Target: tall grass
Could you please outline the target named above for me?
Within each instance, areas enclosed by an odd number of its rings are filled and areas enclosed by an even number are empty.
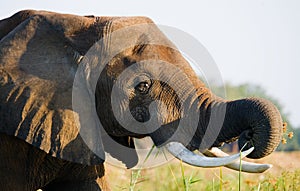
[[[181,174],[182,184],[183,182],[183,187],[184,191],[190,191],[190,189],[192,186],[194,184],[201,181],[203,179],[198,178],[194,176],[194,172],[191,173],[190,176],[186,176],[184,169],[184,167],[182,161],[180,161]]]
[[[115,169],[109,173],[108,181],[110,182],[113,191],[121,190],[140,191],[150,191],[154,190],[163,191],[197,191],[201,190],[208,191],[226,191],[231,190],[235,191],[239,189],[242,191],[285,191],[283,190],[292,191],[300,191],[300,170],[288,171],[284,171],[278,176],[274,176],[271,174],[258,174],[254,175],[248,174],[243,174],[239,183],[238,172],[230,171],[226,169],[226,173],[224,168],[220,169],[209,169],[195,168],[181,163],[177,161],[173,161],[172,163],[164,166],[158,167],[154,169],[148,169],[130,172],[123,169]],[[124,174],[125,178],[127,175],[129,179],[124,179],[120,180],[120,174]]]
[[[241,191],[241,186],[242,182],[241,184],[242,170],[242,152],[244,148],[245,148],[248,143],[247,141],[240,150],[240,154],[239,165],[239,173],[238,180],[239,178],[238,185],[238,190]]]
[[[142,180],[138,181],[138,179],[139,179],[141,175],[140,176],[142,168],[138,168],[140,169],[134,170],[131,172],[131,177],[129,187],[129,191],[134,191],[135,186],[136,184],[144,181],[145,180],[140,181]],[[155,147],[155,145],[152,145],[152,147],[145,158],[143,162],[143,164],[145,164],[149,158]]]
[[[259,174],[252,174],[233,171],[226,168],[211,168],[209,169],[193,167],[185,164],[181,161],[175,159],[166,165],[150,169],[125,170],[110,166],[106,169],[110,169],[108,177],[107,177],[113,191],[123,190],[138,191],[150,191],[154,190],[161,191],[197,191],[201,190],[208,191],[235,191],[237,190],[244,191],[300,191],[300,169],[289,169],[286,171],[278,172],[276,176],[269,171],[265,173]],[[146,163],[150,154],[148,154],[145,160]]]

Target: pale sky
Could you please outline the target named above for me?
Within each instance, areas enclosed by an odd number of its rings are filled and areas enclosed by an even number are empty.
[[[300,127],[299,103],[300,93],[298,84],[300,80],[300,1],[296,0],[213,0],[202,1],[166,0],[126,0],[109,0],[105,1],[95,0],[76,1],[66,0],[59,1],[53,0],[44,0],[40,1],[32,0],[11,0],[1,4],[0,12],[0,19],[7,17],[22,9],[38,9],[66,13],[84,15],[111,16],[148,16],[158,24],[171,26],[182,30],[194,36],[209,51],[216,63],[222,75],[223,80],[235,84],[248,83],[248,82],[262,86],[270,95],[278,100],[284,107],[284,111],[290,114],[290,118],[292,125]]]

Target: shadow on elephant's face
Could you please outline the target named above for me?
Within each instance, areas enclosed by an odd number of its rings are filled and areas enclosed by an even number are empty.
[[[180,99],[175,90],[169,85],[172,77],[177,76],[179,72],[178,68],[172,67],[172,63],[168,63],[154,57],[151,59],[149,51],[144,57],[139,50],[140,55],[129,55],[125,53],[119,54],[113,58],[109,64],[108,63],[100,76],[97,86],[100,94],[95,97],[101,98],[97,104],[102,105],[109,105],[109,107],[102,107],[98,109],[100,120],[106,120],[107,127],[112,126],[117,127],[111,134],[115,135],[119,132],[127,135],[134,136],[147,135],[156,130],[162,125],[178,120],[181,116],[181,106]],[[103,94],[106,92],[111,92],[108,94]],[[176,86],[175,82],[172,86]],[[102,117],[106,115],[108,117]],[[123,131],[125,128],[127,131]]]
[[[130,111],[135,120],[142,123],[147,122],[153,117],[157,118],[158,121],[160,121],[160,124],[165,124],[179,119],[180,115],[180,104],[179,99],[175,91],[169,86],[165,83],[155,80],[143,80],[138,83],[134,88],[134,96],[130,100],[129,105]]]

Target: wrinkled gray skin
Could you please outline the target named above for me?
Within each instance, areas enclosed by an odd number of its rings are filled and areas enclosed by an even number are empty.
[[[96,155],[87,147],[79,133],[75,119],[85,120],[72,109],[72,88],[76,70],[81,59],[95,42],[118,29],[138,24],[151,24],[152,20],[142,17],[85,17],[40,11],[21,11],[9,18],[0,21],[0,169],[0,190],[36,190],[40,188],[44,190],[108,190],[104,177],[103,158]],[[255,150],[248,156],[252,158],[262,158],[275,150],[281,138],[282,121],[279,112],[273,104],[266,100],[253,98],[231,101],[223,100],[213,95],[198,78],[190,66],[177,50],[169,47],[151,44],[145,45],[152,33],[157,41],[168,41],[159,30],[148,30],[146,26],[139,32],[124,37],[136,41],[136,45],[120,52],[109,61],[99,76],[95,92],[95,107],[102,126],[107,134],[94,141],[100,153],[105,150],[131,168],[137,161],[137,155],[133,149],[129,152],[107,146],[108,135],[117,142],[129,148],[134,148],[132,138],[141,138],[149,135],[158,147],[170,141],[182,142],[190,150],[204,150],[214,146],[219,146],[225,142],[229,143],[238,139],[240,147],[246,142],[250,142],[247,147],[254,146]],[[124,70],[140,61],[149,60],[150,58],[156,67],[144,68],[143,77],[133,69],[129,80],[122,80],[119,85],[119,93],[126,97],[128,105],[120,103],[118,111],[124,112],[129,111],[135,120],[142,124],[158,116],[161,125],[148,133],[137,133],[132,129],[125,128],[116,121],[111,102],[111,93],[116,80]],[[186,110],[200,113],[200,117],[182,126],[178,126],[179,122],[188,117]],[[212,142],[203,143],[204,132],[209,129],[208,136],[218,129],[222,129]],[[174,66],[166,70],[161,64],[162,60]],[[149,108],[151,102],[159,100],[153,111]],[[197,125],[194,133],[189,127],[192,123]],[[179,127],[180,131],[174,137],[173,134]],[[167,84],[178,84],[172,87]],[[190,142],[184,143],[188,137]]]

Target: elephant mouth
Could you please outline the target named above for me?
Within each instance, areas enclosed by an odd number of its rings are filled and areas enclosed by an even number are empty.
[[[130,111],[135,120],[137,120],[137,121],[142,123],[146,122],[150,120],[150,113],[147,107],[143,106],[137,106],[139,107],[135,107],[132,109]]]
[[[165,146],[170,153],[177,158],[182,161],[186,163],[194,166],[207,168],[223,166],[234,170],[253,173],[259,173],[263,172],[272,167],[272,165],[268,164],[259,164],[243,161],[240,160],[245,157],[251,153],[254,149],[254,146],[249,149],[233,155],[229,155],[216,147],[212,147],[211,149],[207,149],[203,151],[201,155],[196,154],[188,149],[179,142],[168,142]]]

